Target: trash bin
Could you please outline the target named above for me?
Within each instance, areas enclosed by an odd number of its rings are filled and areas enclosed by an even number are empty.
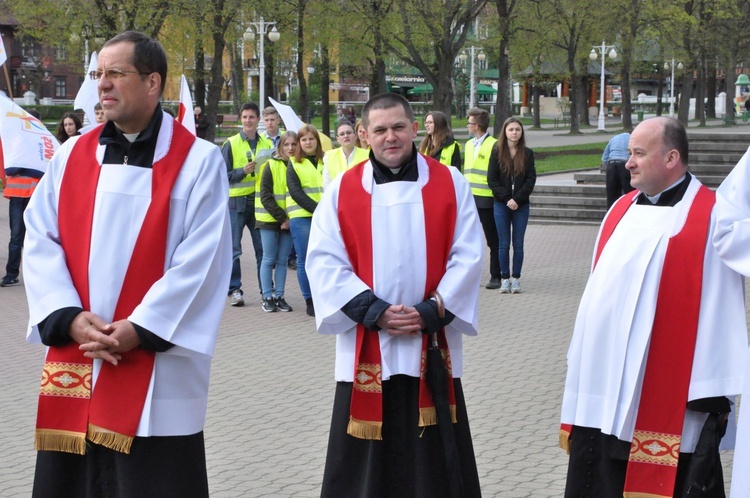
[[[637,118],[639,122],[644,120],[644,112],[643,110],[639,110],[638,112],[637,110]]]

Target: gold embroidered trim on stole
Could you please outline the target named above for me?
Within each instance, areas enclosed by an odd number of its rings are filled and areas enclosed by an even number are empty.
[[[381,365],[377,364],[370,364],[365,363],[357,365],[356,372],[354,377],[353,388],[361,392],[376,393],[382,393]]]
[[[681,436],[647,431],[635,431],[631,447],[629,461],[634,462],[663,465],[677,467],[678,460],[679,456]]]
[[[77,398],[89,398],[91,392],[92,370],[92,366],[88,364],[45,362],[42,375],[40,387],[40,394],[47,396],[57,396]]]

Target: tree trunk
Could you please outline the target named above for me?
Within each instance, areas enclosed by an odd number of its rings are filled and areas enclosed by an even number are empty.
[[[306,69],[304,58],[304,7],[301,6],[298,10],[297,31],[297,62],[296,67],[299,84],[300,94],[300,114],[303,122],[307,122],[309,115],[309,100]]]
[[[733,73],[734,64],[728,64],[724,72],[725,76],[725,83],[724,87],[725,97],[725,105],[726,111],[724,119],[724,124],[731,125],[736,125],[735,114],[734,97],[735,87],[733,78],[731,76]]]
[[[586,126],[590,126],[590,121],[587,102],[588,102],[588,86],[590,82],[588,75],[582,75],[579,79],[579,89],[576,96],[578,100],[580,122]],[[605,113],[607,112],[605,108]]]
[[[321,44],[321,70],[322,74],[321,89],[322,96],[321,97],[322,104],[321,108],[322,118],[322,133],[330,138],[330,105],[329,98],[330,78],[329,74],[330,70],[329,63],[329,56],[327,44]]]
[[[679,95],[679,105],[678,120],[685,126],[687,126],[689,115],[689,107],[693,84],[693,70],[686,70],[682,77],[681,88]]]
[[[230,45],[228,48],[229,61],[230,67],[230,72],[231,90],[232,98],[236,112],[239,114],[239,110],[241,106],[239,90],[240,90],[242,70],[238,55],[236,45]],[[239,71],[237,70],[238,62],[240,63]]]
[[[540,90],[538,84],[535,82],[532,87],[533,109],[533,127],[537,129],[541,129],[540,108]]]
[[[511,81],[509,58],[506,52],[507,43],[503,40],[500,45],[499,53],[500,53],[498,68],[499,72],[498,91],[496,95],[496,106],[494,124],[495,129],[500,130],[506,119],[512,116],[511,99],[511,95],[512,89],[510,85]]]
[[[209,117],[214,116],[218,113],[218,106],[224,82],[223,74],[223,54],[225,46],[223,33],[215,31],[212,36],[214,44],[213,58],[210,72],[211,78],[208,89],[207,107],[206,112]],[[213,141],[215,134],[215,128],[210,126],[207,132],[207,140]],[[219,30],[220,20],[215,20],[214,30]]]
[[[707,68],[706,70],[707,74],[706,83],[707,107],[707,113],[706,117],[714,119],[716,118],[716,103],[717,85],[716,68],[711,69]]]
[[[661,70],[661,66],[659,66],[657,70],[658,71],[657,76],[658,74],[657,81],[657,101],[656,116],[662,116],[663,91],[663,74]]]
[[[453,113],[452,106],[454,97],[453,86],[453,76],[454,74],[453,59],[438,61],[439,70],[437,74],[437,78],[435,84],[433,84],[434,89],[433,98],[433,109],[443,112],[450,119]]]
[[[698,73],[698,77],[695,102],[695,117],[699,120],[700,126],[705,126],[705,88],[706,84],[705,73],[705,68],[702,62]]]

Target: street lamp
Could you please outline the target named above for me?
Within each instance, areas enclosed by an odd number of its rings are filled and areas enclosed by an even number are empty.
[[[310,124],[312,123],[313,114],[312,103],[310,97],[309,87],[312,79],[312,75],[313,75],[315,71],[315,67],[310,63],[306,68],[309,76],[308,77],[308,110],[307,123]]]
[[[607,46],[603,40],[601,46],[593,46],[592,50],[589,55],[590,60],[595,61],[598,59],[597,49],[599,49],[602,59],[601,64],[601,76],[600,85],[601,89],[600,108],[598,119],[598,131],[606,131],[605,126],[605,116],[604,112],[605,94],[605,54],[607,54],[607,50],[609,50],[608,57],[614,60],[617,56],[614,46]]]
[[[475,69],[475,57],[481,62],[485,60],[486,56],[482,51],[481,47],[471,46],[469,49],[471,59],[470,76],[470,98],[469,107],[474,109],[476,101],[476,92]],[[464,52],[459,57],[464,64],[468,57]]]
[[[254,41],[256,32],[260,35],[259,40],[259,100],[259,104],[262,109],[265,105],[265,71],[264,48],[264,41],[268,28],[272,28],[268,33],[268,37],[271,42],[277,42],[280,38],[280,34],[275,26],[277,22],[265,22],[262,16],[259,21],[255,22],[249,22],[249,26],[243,35],[244,40],[250,42]],[[250,88],[250,75],[248,69],[248,92]],[[255,32],[250,28],[255,27]]]
[[[670,109],[669,113],[670,117],[674,117],[674,80],[675,64],[675,60],[673,57],[670,62],[669,60],[664,63],[664,70],[671,70],[670,87]],[[677,62],[677,70],[682,70],[683,66],[682,62]]]

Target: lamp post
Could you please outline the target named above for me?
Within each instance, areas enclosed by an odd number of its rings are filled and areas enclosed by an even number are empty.
[[[248,22],[249,26],[243,35],[244,40],[250,42],[254,42],[256,31],[259,35],[259,104],[262,109],[265,105],[265,71],[264,48],[264,43],[266,32],[271,42],[277,42],[280,38],[280,34],[275,26],[278,22],[266,22],[262,16],[258,22]],[[255,32],[250,28],[255,27]],[[248,69],[248,80],[250,79]],[[267,33],[268,28],[272,29]],[[250,86],[248,83],[248,91]]]
[[[598,119],[598,131],[606,131],[605,126],[605,116],[604,112],[605,94],[605,54],[609,56],[609,58],[614,60],[617,56],[614,46],[607,46],[603,40],[601,46],[593,46],[592,50],[589,55],[590,60],[594,61],[598,59],[597,50],[599,50],[602,58],[601,63],[601,71],[600,88],[601,86],[600,109]],[[608,54],[607,54],[607,50],[609,50]]]
[[[310,124],[312,123],[313,113],[312,104],[309,92],[310,88],[310,85],[312,81],[312,76],[315,71],[315,67],[310,63],[306,68],[309,76],[308,79],[308,107],[307,105],[308,110],[307,123]]]
[[[470,98],[469,107],[474,109],[476,101],[476,92],[475,69],[475,58],[479,59],[480,62],[485,60],[486,56],[482,51],[481,47],[472,46],[468,48],[471,60],[470,63]],[[462,63],[466,61],[467,57],[466,53],[462,53],[459,57],[461,59]]]
[[[669,113],[670,117],[674,117],[674,80],[675,64],[678,70],[682,70],[683,66],[682,62],[675,63],[675,59],[673,57],[670,62],[669,60],[664,63],[664,69],[667,70],[671,69],[670,86],[670,109]]]

